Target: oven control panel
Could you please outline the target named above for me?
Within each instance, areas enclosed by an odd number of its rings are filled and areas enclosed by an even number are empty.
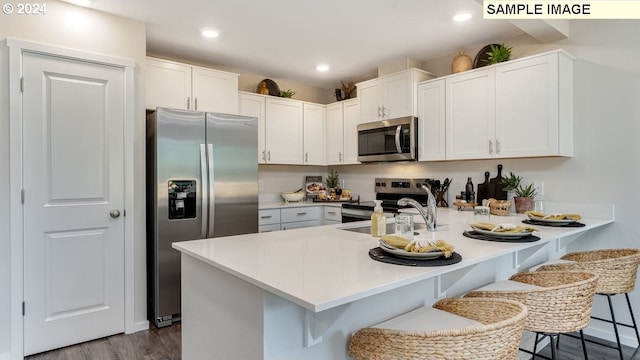
[[[395,178],[375,178],[375,193],[408,194],[422,194],[425,192],[421,189],[420,185],[426,182],[431,179],[417,179]]]

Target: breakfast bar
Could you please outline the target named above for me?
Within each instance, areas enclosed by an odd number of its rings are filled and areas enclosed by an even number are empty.
[[[373,260],[369,255],[369,250],[378,246],[378,239],[366,234],[346,229],[368,226],[368,221],[174,243],[173,247],[182,253],[182,354],[184,360],[203,359],[349,359],[346,350],[350,334],[359,329],[385,320],[425,305],[430,305],[440,298],[460,296],[470,290],[563,255],[568,245],[593,235],[597,238],[597,229],[614,221],[612,206],[566,205],[556,205],[560,210],[581,213],[584,227],[558,227],[536,226],[539,240],[531,242],[504,242],[477,240],[462,236],[474,219],[473,212],[439,208],[436,237],[453,245],[463,260],[452,265],[423,267],[394,265]],[[507,216],[491,216],[491,222],[520,224],[525,215],[513,214]],[[417,236],[428,236],[422,228]],[[549,210],[553,211],[553,204],[548,204]],[[416,223],[422,219],[415,216]]]

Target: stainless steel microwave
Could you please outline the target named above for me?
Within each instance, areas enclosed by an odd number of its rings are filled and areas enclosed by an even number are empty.
[[[405,117],[361,124],[357,126],[358,142],[358,156],[357,160],[364,163],[369,162],[408,161],[417,161],[417,118],[412,116]]]

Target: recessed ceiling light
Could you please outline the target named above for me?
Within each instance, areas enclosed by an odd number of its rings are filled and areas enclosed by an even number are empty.
[[[470,19],[471,19],[472,15],[469,13],[462,13],[455,15],[453,18],[454,21],[459,22],[466,21]]]
[[[324,64],[320,64],[316,66],[316,70],[320,72],[325,72],[329,70],[329,65]]]
[[[210,38],[217,38],[219,35],[219,33],[212,29],[206,28],[201,30],[201,34],[203,37]]]

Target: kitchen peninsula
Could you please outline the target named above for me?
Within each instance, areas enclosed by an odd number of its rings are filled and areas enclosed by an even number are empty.
[[[182,352],[184,360],[203,359],[348,359],[346,348],[352,332],[425,305],[430,305],[439,298],[459,296],[470,290],[529,268],[541,262],[561,256],[569,245],[598,228],[613,222],[613,209],[609,206],[593,206],[570,207],[571,212],[581,212],[585,227],[538,227],[540,240],[533,242],[496,242],[470,239],[461,235],[473,220],[473,212],[439,208],[437,237],[454,245],[463,260],[457,264],[435,267],[417,267],[393,265],[371,260],[368,250],[377,246],[377,238],[343,229],[367,225],[367,222],[351,223],[174,243],[173,247],[182,253]],[[519,223],[525,216],[513,214],[507,217],[492,216],[493,223]],[[421,236],[425,236],[425,230],[420,230]],[[565,212],[570,208],[563,204]]]

